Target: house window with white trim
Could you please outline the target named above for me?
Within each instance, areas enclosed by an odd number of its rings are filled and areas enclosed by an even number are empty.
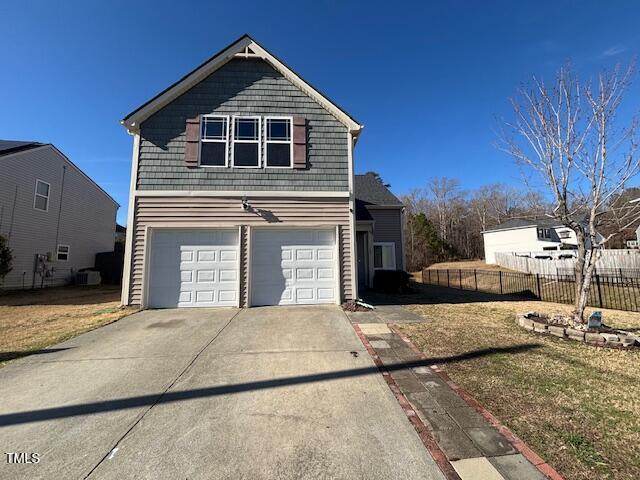
[[[233,117],[233,124],[232,161],[232,166],[242,168],[258,168],[261,164],[261,150],[260,146],[261,140],[261,118],[256,116],[247,116],[245,117]]]
[[[34,198],[34,209],[44,211],[48,211],[50,191],[50,184],[46,182],[40,180],[36,180],[36,184]]]
[[[564,239],[568,239],[571,237],[570,232],[569,230],[560,230],[562,231],[558,231],[559,238]]]
[[[203,116],[201,123],[200,160],[200,165],[205,167],[212,166],[227,166],[228,152],[228,148],[229,118],[225,116]]]
[[[61,244],[57,246],[57,261],[67,261],[69,258],[70,250],[70,246],[68,245],[63,245]]]
[[[266,167],[277,168],[291,168],[293,164],[292,117],[265,117],[265,163]]]
[[[395,242],[376,242],[373,247],[374,249],[374,269],[379,270],[396,270]]]

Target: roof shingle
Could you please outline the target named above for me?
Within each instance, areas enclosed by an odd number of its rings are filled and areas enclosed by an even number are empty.
[[[381,206],[394,206],[403,207],[402,203],[386,186],[379,181],[375,174],[370,172],[363,175],[355,175],[354,188],[354,194],[356,199],[366,204]]]
[[[532,226],[541,227],[555,227],[564,225],[563,223],[557,220],[551,218],[533,219],[530,220],[514,218],[506,221],[494,227],[485,230],[485,232],[490,232],[494,231],[505,230],[528,227],[534,227]]]
[[[31,141],[2,140],[0,138],[0,156],[6,155],[20,151],[29,149],[37,147],[43,145],[42,143]]]

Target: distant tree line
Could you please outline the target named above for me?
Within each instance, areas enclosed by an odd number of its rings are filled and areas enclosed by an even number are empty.
[[[443,177],[430,179],[424,188],[415,189],[400,198],[406,207],[405,224],[405,241],[407,268],[412,271],[437,262],[466,259],[482,259],[484,255],[482,232],[514,218],[528,219],[551,218],[551,205],[538,193],[499,183],[484,186],[474,190],[461,190],[458,179]],[[611,248],[624,248],[626,240],[634,238],[637,225],[633,225],[614,237],[606,247]],[[640,197],[640,188],[629,188],[611,202],[619,205],[626,204],[630,200]],[[615,224],[615,213],[619,209],[611,209],[610,218],[606,225]],[[609,235],[608,228],[603,225],[602,235]]]

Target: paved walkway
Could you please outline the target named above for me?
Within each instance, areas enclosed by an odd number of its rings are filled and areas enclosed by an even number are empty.
[[[185,309],[142,312],[0,368],[0,452],[38,452],[40,460],[37,464],[6,464],[4,457],[0,465],[1,479],[266,479],[413,479],[440,480],[444,478],[339,306],[318,307],[273,307],[245,309]]]
[[[455,471],[449,478],[459,478],[463,480],[542,480],[546,478],[538,469],[516,450],[510,441],[480,415],[462,398],[416,353],[402,337],[383,323],[378,321],[370,323],[360,323],[355,326],[366,339],[372,351],[392,379],[391,383],[399,388],[402,397],[406,398],[410,404],[408,415],[415,411],[436,444],[434,456],[438,456],[437,450],[441,451]],[[401,307],[395,306],[392,318],[386,315],[383,308],[377,307],[375,318],[379,319],[391,318],[395,319],[403,314]],[[351,315],[352,321],[365,316]]]

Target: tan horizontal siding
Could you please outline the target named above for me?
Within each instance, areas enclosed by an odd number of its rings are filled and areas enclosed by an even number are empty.
[[[341,255],[340,268],[342,290],[341,295],[342,300],[351,300],[353,296],[353,280],[351,274],[351,237],[349,223],[349,203],[347,198],[273,198],[248,199],[254,211],[244,211],[241,207],[241,199],[236,197],[140,197],[136,199],[135,212],[135,226],[131,268],[130,303],[138,306],[141,302],[143,269],[145,249],[145,228],[150,227],[168,226],[177,227],[209,227],[244,226],[241,238],[241,299],[245,305],[248,295],[246,274],[248,263],[248,226],[254,227],[274,225],[285,227],[307,227],[323,225],[340,227],[340,249]]]

